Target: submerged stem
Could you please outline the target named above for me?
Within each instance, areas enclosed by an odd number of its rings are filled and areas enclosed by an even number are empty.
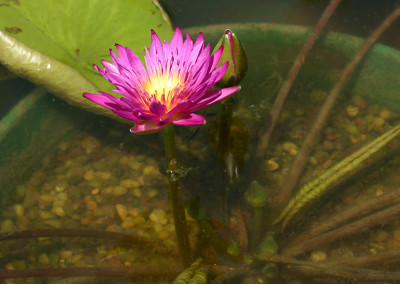
[[[394,204],[397,203],[400,196],[400,189],[396,189],[381,196],[371,198],[351,207],[332,216],[321,222],[314,228],[304,234],[298,236],[295,240],[291,242],[289,246],[293,246],[296,244],[319,235],[335,228],[355,218],[368,214],[373,211],[375,211]]]
[[[259,255],[255,258],[260,261],[277,263],[287,265],[287,268],[291,270],[296,270],[306,275],[323,276],[332,276],[336,278],[345,278],[346,280],[357,281],[369,281],[390,282],[396,282],[400,281],[400,272],[392,272],[367,269],[342,265],[338,265],[327,263],[315,263],[315,262],[299,260],[283,256],[266,255],[268,256]]]
[[[285,248],[282,253],[283,255],[293,257],[300,255],[324,244],[331,243],[339,239],[365,231],[365,230],[376,226],[391,219],[398,217],[400,214],[400,204],[398,204],[385,209],[361,219],[346,225],[313,238],[309,239],[294,246]]]
[[[0,279],[17,278],[46,277],[66,277],[87,276],[99,278],[100,277],[110,277],[127,276],[131,277],[148,276],[154,277],[155,276],[176,276],[179,272],[179,268],[177,267],[161,265],[134,265],[130,267],[84,267],[62,268],[29,269],[15,270],[0,270]]]
[[[182,259],[183,264],[186,268],[191,262],[191,251],[188,238],[186,221],[185,212],[184,206],[180,203],[179,198],[179,190],[178,183],[179,179],[178,170],[178,165],[176,157],[175,137],[174,133],[174,129],[172,125],[168,125],[164,130],[164,135],[165,153],[167,162],[167,166],[169,189],[169,195],[172,207],[174,220],[175,230],[177,237],[178,244]]]

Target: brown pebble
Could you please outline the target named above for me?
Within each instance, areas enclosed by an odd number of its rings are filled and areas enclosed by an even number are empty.
[[[83,217],[80,222],[81,222],[82,225],[87,225],[91,223],[92,221],[92,217]]]
[[[395,241],[400,242],[400,228],[396,229],[395,229],[393,233],[393,237]]]
[[[128,211],[125,205],[121,204],[116,204],[116,206],[115,207],[118,214],[121,219],[123,220],[127,217],[128,213]]]
[[[95,172],[92,170],[87,171],[84,175],[84,179],[87,181],[91,181],[93,180],[95,176]]]
[[[275,161],[271,159],[265,162],[265,167],[267,171],[275,171],[279,169],[279,164]]]
[[[86,208],[89,210],[93,210],[97,208],[97,203],[94,201],[90,200],[86,202]]]

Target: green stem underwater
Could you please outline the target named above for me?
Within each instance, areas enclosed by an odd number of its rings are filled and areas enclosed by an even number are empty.
[[[169,197],[171,202],[173,213],[175,229],[178,245],[182,259],[182,262],[185,267],[189,266],[191,262],[191,251],[188,238],[187,231],[186,219],[185,214],[185,210],[184,206],[180,203],[179,198],[179,190],[178,181],[179,183],[178,165],[176,155],[175,138],[173,125],[170,125],[165,128],[163,132],[164,136],[165,152],[167,164],[167,172],[169,187]]]

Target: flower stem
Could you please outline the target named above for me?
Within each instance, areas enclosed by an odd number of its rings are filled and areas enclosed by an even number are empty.
[[[184,207],[179,201],[179,190],[178,186],[179,178],[178,169],[179,169],[176,157],[175,137],[174,133],[174,129],[172,125],[168,125],[164,130],[164,136],[165,152],[167,163],[167,168],[169,188],[169,197],[171,202],[173,213],[174,220],[175,230],[177,237],[178,244],[182,259],[183,265],[186,267],[190,265],[191,261],[191,251],[188,238],[187,231],[185,212]]]

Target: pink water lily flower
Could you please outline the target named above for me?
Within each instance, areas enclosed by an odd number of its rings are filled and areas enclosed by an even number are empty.
[[[110,49],[111,58],[113,62],[102,60],[101,62],[105,68],[94,66],[99,72],[103,76],[117,88],[113,91],[123,96],[117,96],[99,91],[100,94],[83,93],[84,97],[112,111],[123,118],[136,122],[130,132],[152,132],[165,128],[168,124],[183,125],[200,125],[206,123],[206,119],[202,116],[192,113],[222,100],[239,90],[240,86],[236,86],[222,89],[211,89],[222,77],[227,70],[228,62],[216,68],[224,48],[219,48],[214,54],[210,56],[210,45],[204,46],[204,38],[201,32],[194,44],[189,34],[184,42],[180,29],[177,27],[170,43],[166,42],[162,43],[155,32],[151,30],[151,42],[150,49],[145,48],[145,68],[138,56],[128,48],[117,44],[118,56]]]

